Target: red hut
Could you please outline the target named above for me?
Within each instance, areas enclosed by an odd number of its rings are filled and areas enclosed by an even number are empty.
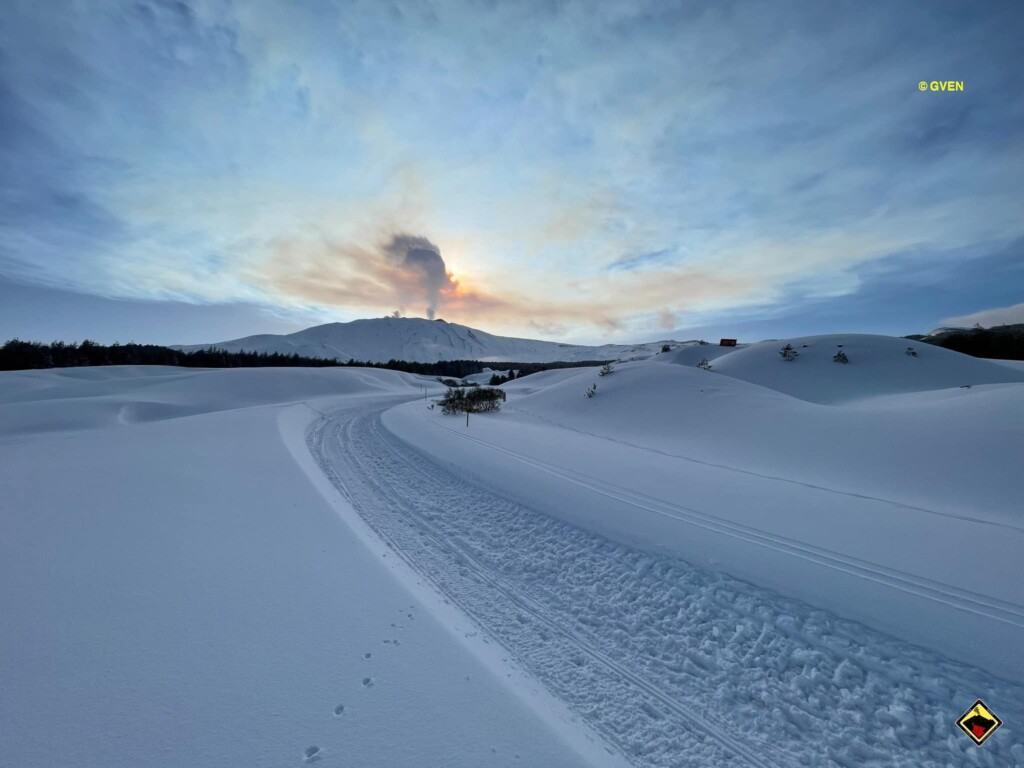
[[[737,346],[737,340],[729,338],[722,338],[720,341],[720,346],[727,347],[733,347]]]

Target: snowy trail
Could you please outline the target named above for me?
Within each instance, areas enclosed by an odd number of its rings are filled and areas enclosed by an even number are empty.
[[[311,430],[308,443],[321,468],[384,541],[471,617],[519,663],[639,766],[785,766],[832,764],[846,766],[1024,766],[1024,746],[1014,725],[1024,720],[1024,688],[780,596],[672,558],[630,549],[536,512],[463,481],[399,441],[381,425],[379,409],[329,415]],[[981,695],[1007,723],[980,751],[954,729],[953,720]],[[968,595],[945,593],[940,597],[1018,621],[1016,613]],[[623,503],[649,503],[642,499],[622,496]],[[875,578],[904,578],[873,572]]]

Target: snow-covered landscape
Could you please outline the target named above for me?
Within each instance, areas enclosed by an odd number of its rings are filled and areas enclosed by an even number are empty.
[[[1024,1],[779,2],[526,0],[6,0],[0,17],[0,768],[1024,768],[1024,98]]]
[[[447,766],[1024,766],[1024,592],[1021,458],[1024,444],[1024,370],[897,338],[851,334],[792,338],[730,348],[692,343],[610,367],[552,370],[512,380],[500,412],[452,418],[433,405],[446,388],[432,378],[361,368],[215,370],[120,366],[0,373],[0,649],[0,766],[149,766],[278,765]],[[954,721],[980,697],[1005,721],[981,751],[956,729]],[[788,362],[779,353],[786,343],[798,353]]]

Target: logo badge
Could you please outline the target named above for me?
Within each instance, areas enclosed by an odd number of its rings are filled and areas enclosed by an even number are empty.
[[[957,724],[979,747],[1003,724],[1001,720],[979,699],[971,708],[958,719]]]

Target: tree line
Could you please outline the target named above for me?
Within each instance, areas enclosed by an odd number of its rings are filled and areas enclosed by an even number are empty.
[[[87,339],[79,343],[55,341],[48,344],[11,338],[0,349],[0,371],[90,366],[129,365],[156,365],[211,368],[269,367],[363,367],[387,369],[422,375],[461,378],[481,372],[486,368],[502,370],[515,368],[520,376],[551,369],[602,365],[605,361],[534,363],[504,362],[499,363],[468,360],[443,361],[424,363],[392,359],[387,362],[373,362],[351,359],[346,362],[324,358],[305,357],[295,354],[242,351],[230,352],[213,347],[191,351],[184,351],[157,345],[129,343],[105,345]]]
[[[87,366],[131,365],[159,365],[189,367],[229,368],[244,367],[315,367],[338,366],[337,361],[277,353],[255,352],[229,352],[212,347],[188,352],[157,345],[131,343],[106,345],[89,340],[80,343],[57,341],[48,344],[11,339],[0,348],[0,370],[42,369]]]
[[[936,336],[913,335],[908,338],[946,348],[972,356],[991,359],[1024,360],[1024,324],[1016,324],[983,328],[978,327],[968,329],[945,332]]]

